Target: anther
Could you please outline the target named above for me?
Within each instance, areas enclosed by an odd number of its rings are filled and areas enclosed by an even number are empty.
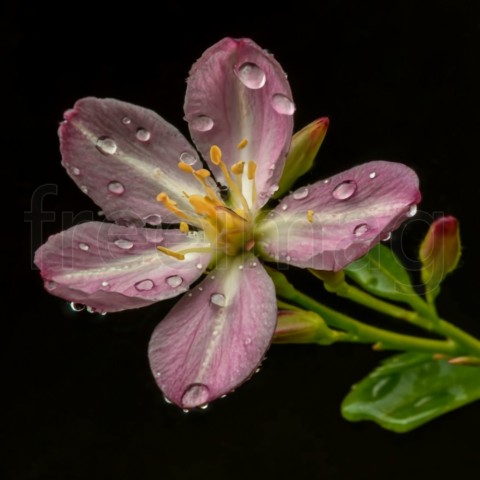
[[[253,161],[249,161],[248,166],[248,172],[247,170],[248,178],[249,180],[253,180],[255,178],[256,168],[256,163]]]
[[[235,175],[239,175],[243,174],[245,162],[241,161],[238,162],[231,166],[231,170]]]
[[[179,260],[183,260],[185,259],[185,255],[182,254],[161,246],[156,246],[157,250]]]
[[[222,153],[220,148],[216,145],[212,145],[210,149],[210,156],[212,163],[216,165],[220,165],[222,162]]]
[[[313,223],[314,217],[314,211],[312,210],[308,210],[307,213],[307,218],[308,222]]]
[[[237,149],[241,150],[242,149],[246,147],[248,143],[248,140],[245,138],[243,138],[237,146]]]
[[[179,228],[182,233],[188,233],[189,229],[189,225],[185,222],[180,222],[180,224]]]

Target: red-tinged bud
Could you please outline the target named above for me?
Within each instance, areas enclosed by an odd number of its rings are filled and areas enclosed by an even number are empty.
[[[273,343],[316,343],[322,345],[331,345],[336,339],[336,334],[328,327],[323,319],[317,314],[311,311],[299,310],[279,310],[278,315],[278,321],[275,333],[273,339]]]
[[[422,263],[422,269],[421,274],[423,283],[426,285],[428,291],[432,292],[436,290],[447,274],[451,272],[457,267],[461,254],[461,247],[458,220],[452,216],[447,216],[435,220],[430,227],[420,247],[419,253],[419,257]]]

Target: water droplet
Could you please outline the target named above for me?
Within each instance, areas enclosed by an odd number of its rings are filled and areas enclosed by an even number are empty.
[[[224,307],[226,303],[225,302],[225,297],[223,294],[219,293],[213,293],[210,298],[210,302],[215,305],[222,307]]]
[[[288,254],[285,258],[286,261],[289,262],[291,261],[291,256],[289,255]]]
[[[105,288],[110,286],[109,282],[107,281],[103,281],[101,284],[102,287],[106,287]]]
[[[155,377],[157,377],[157,378],[161,376],[161,372],[160,371],[156,371],[155,373]]]
[[[323,181],[324,184],[329,184],[330,183],[330,179],[326,179],[324,180]]]
[[[166,282],[170,287],[175,288],[179,286],[183,283],[183,278],[177,275],[173,275],[175,276],[170,276],[166,278]]]
[[[117,146],[116,142],[112,139],[106,136],[102,136],[97,139],[96,146],[97,150],[99,150],[102,154],[107,155],[114,155],[117,150]]]
[[[162,221],[162,217],[160,215],[156,214],[152,214],[144,218],[144,221],[149,224],[155,226],[161,225]]]
[[[53,281],[48,281],[45,283],[45,287],[49,290],[51,291],[55,289],[56,287],[56,283]]]
[[[271,102],[272,106],[277,113],[285,115],[292,115],[295,111],[295,106],[293,102],[286,96],[282,94],[276,94],[272,96]]]
[[[209,390],[207,386],[201,383],[191,383],[185,390],[182,396],[181,402],[183,407],[191,408],[200,406],[206,404],[209,398]]]
[[[355,227],[353,232],[356,237],[359,237],[365,234],[369,229],[368,225],[364,223],[362,224],[360,224]]]
[[[86,186],[82,185],[83,186],[80,186],[81,191],[85,194],[88,194],[88,188]]]
[[[180,161],[188,165],[193,165],[197,162],[197,158],[192,154],[188,152],[183,152],[180,156]]]
[[[117,181],[113,181],[108,184],[108,190],[112,193],[118,195],[120,195],[124,193],[125,189],[122,183],[121,183]]]
[[[213,120],[209,117],[205,115],[200,115],[193,119],[190,123],[191,128],[198,131],[202,132],[206,132],[211,130],[213,128],[214,124]]]
[[[72,174],[76,176],[80,175],[80,169],[76,167],[72,167],[71,170]]]
[[[188,409],[183,409],[184,414],[185,413],[189,413],[191,411]]]
[[[244,265],[239,265],[238,269],[241,270],[245,269],[244,268]]]
[[[163,397],[164,401],[168,404],[172,404],[172,402],[168,397],[165,396]]]
[[[147,291],[152,290],[154,286],[154,282],[152,280],[148,279],[135,283],[135,288],[139,291]]]
[[[369,174],[369,178],[371,179],[374,179],[376,176],[376,172],[372,172]]]
[[[266,81],[266,77],[265,73],[259,66],[254,63],[247,62],[242,64],[236,72],[235,72],[239,79],[247,88],[254,89],[260,89],[265,85]]]
[[[387,232],[381,239],[383,241],[388,241],[390,240],[392,235],[391,232]]]
[[[288,209],[288,205],[286,204],[284,204],[281,206],[281,210],[286,211]]]
[[[247,346],[251,344],[252,342],[252,338],[247,336],[244,340],[244,345]]]
[[[93,307],[87,306],[86,308],[87,312],[91,314],[95,313],[95,309]]]
[[[258,264],[256,261],[251,261],[249,264],[249,268],[256,268]]]
[[[101,217],[105,216],[105,214],[103,210],[99,210],[97,213],[98,216]]]
[[[70,302],[70,304],[69,304],[72,311],[77,312],[83,311],[85,309],[85,305],[78,303],[74,302]]]
[[[122,118],[122,122],[124,125],[128,125],[131,124],[131,119],[128,117],[126,116]]]
[[[299,200],[303,199],[307,197],[309,193],[309,191],[308,187],[305,187],[305,186],[298,189],[293,193],[293,197],[295,200]]]
[[[203,265],[201,263],[197,263],[196,266],[197,269],[201,270],[203,269]]]
[[[412,217],[416,215],[417,211],[417,206],[416,204],[412,204],[410,207],[408,212],[407,213],[407,217],[411,218]]]
[[[151,133],[147,130],[141,127],[137,129],[136,133],[136,137],[139,141],[143,142],[147,142],[151,137]]]
[[[205,404],[200,406],[200,409],[205,410],[208,408],[209,404],[207,403]]]
[[[348,181],[344,181],[337,185],[333,191],[332,194],[333,197],[338,200],[346,200],[350,198],[355,192],[357,188],[357,184],[352,180]]]
[[[128,250],[132,248],[134,244],[132,241],[125,239],[122,238],[115,240],[114,243],[117,247],[126,250]]]
[[[78,246],[79,246],[80,250],[84,251],[88,251],[90,247],[89,246],[87,243],[81,242],[80,242]]]

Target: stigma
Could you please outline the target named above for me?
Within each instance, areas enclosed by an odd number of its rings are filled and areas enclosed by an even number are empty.
[[[210,171],[203,168],[195,170],[192,166],[182,162],[178,163],[178,168],[187,175],[192,175],[202,186],[205,194],[194,194],[190,195],[186,192],[181,192],[190,205],[190,209],[181,208],[164,192],[160,192],[157,196],[157,200],[178,217],[180,225],[179,229],[183,233],[188,234],[192,228],[203,230],[211,246],[214,255],[223,254],[233,256],[245,251],[249,251],[253,246],[253,217],[250,206],[254,204],[256,197],[255,179],[256,165],[254,161],[238,161],[229,168],[224,161],[222,152],[219,146],[213,144],[210,149],[210,162],[221,170],[229,191],[228,197],[223,199],[212,181]],[[159,251],[179,260],[183,259],[191,250],[174,251],[161,247],[156,247]],[[236,147],[242,151],[248,143],[247,139],[243,139]]]

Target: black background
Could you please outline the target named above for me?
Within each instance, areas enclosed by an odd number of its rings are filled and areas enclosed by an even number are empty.
[[[447,318],[480,335],[475,269],[479,263],[477,202],[480,179],[473,169],[479,160],[480,11],[478,1],[395,2],[315,1],[260,9],[258,2],[188,5],[163,2],[131,2],[127,6],[64,2],[63,8],[40,2],[5,2],[0,23],[3,89],[2,112],[2,157],[5,222],[10,222],[3,230],[3,358],[1,435],[5,438],[0,465],[4,479],[101,479],[280,478],[367,479],[442,478],[477,476],[480,463],[478,440],[480,405],[473,404],[406,435],[392,434],[370,423],[350,424],[341,418],[338,405],[351,386],[387,355],[373,352],[366,346],[273,346],[260,373],[233,394],[202,411],[186,414],[163,402],[149,371],[146,352],[150,332],[175,301],[170,301],[141,310],[102,317],[84,312],[75,314],[62,301],[47,294],[31,262],[32,253],[48,235],[89,216],[98,209],[73,184],[61,168],[56,129],[64,111],[83,95],[109,96],[152,108],[187,133],[182,110],[185,80],[190,66],[208,46],[225,36],[249,37],[275,54],[289,76],[297,108],[295,119],[297,129],[320,116],[330,116],[330,128],[315,169],[304,181],[312,181],[370,159],[398,160],[414,167],[421,179],[423,198],[419,218],[393,239],[412,255],[432,214],[442,212],[456,215],[461,221],[464,251],[461,268],[445,285],[439,308]],[[293,278],[320,298],[327,298],[319,286],[313,291],[304,275],[294,271]],[[345,306],[359,317],[365,312]]]

